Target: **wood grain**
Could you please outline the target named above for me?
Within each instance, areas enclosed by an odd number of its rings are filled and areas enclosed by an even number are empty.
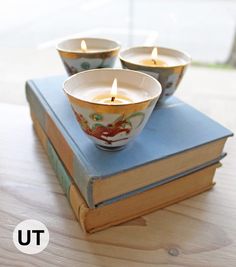
[[[33,131],[28,108],[5,104],[0,104],[0,252],[0,266],[83,266],[87,267],[98,266],[111,267],[122,266],[162,266],[178,267],[182,266],[198,267],[202,266],[227,267],[236,266],[236,185],[235,169],[236,143],[232,137],[226,146],[226,150],[229,155],[224,159],[222,168],[217,171],[216,178],[217,184],[213,190],[151,214],[110,229],[87,236],[82,232],[64,195],[44,152]],[[20,253],[14,246],[12,239],[12,233],[15,226],[21,221],[29,218],[38,219],[46,224],[50,232],[50,242],[47,248],[42,253],[31,256]],[[226,118],[229,127],[234,131],[236,130],[236,120],[232,119],[236,110],[235,105],[224,110]],[[216,110],[214,117],[218,115]]]

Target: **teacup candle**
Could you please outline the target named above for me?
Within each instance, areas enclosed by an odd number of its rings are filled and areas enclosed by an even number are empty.
[[[61,42],[57,45],[57,49],[67,72],[69,76],[70,75],[86,70],[98,68],[102,68],[113,67],[114,65],[120,49],[120,45],[116,42],[111,40],[99,38],[77,38],[75,39],[71,39],[65,40]]]
[[[129,70],[115,69],[102,69],[96,70],[85,71],[74,75],[67,79],[64,84],[64,90],[68,97],[78,122],[83,130],[94,142],[99,148],[112,151],[121,149],[137,135],[141,132],[147,121],[161,93],[161,85],[157,80],[146,74]]]
[[[162,87],[162,94],[160,98],[160,102],[166,100],[169,96],[173,95],[179,84],[183,76],[187,66],[191,61],[190,56],[183,52],[176,50],[168,48],[160,47],[135,47],[122,51],[120,54],[120,60],[123,68],[139,71],[146,73],[154,77],[161,83]]]

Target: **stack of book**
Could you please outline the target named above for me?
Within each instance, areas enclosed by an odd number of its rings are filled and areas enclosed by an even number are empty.
[[[31,80],[26,83],[26,93],[35,130],[47,153],[54,169],[77,218],[85,232],[91,233],[129,220],[180,201],[210,189],[214,185],[213,178],[220,161],[225,155],[223,150],[227,137],[231,136],[232,132],[185,103],[174,97],[155,109],[144,130],[136,140],[122,151],[112,152],[103,151],[96,148],[83,132],[75,118],[74,114],[68,101],[62,90],[62,85],[65,77],[52,77],[43,79]]]

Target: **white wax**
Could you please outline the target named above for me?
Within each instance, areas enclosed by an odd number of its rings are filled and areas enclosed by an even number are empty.
[[[116,96],[114,100],[112,102],[112,100],[111,96],[107,95],[99,95],[92,99],[93,102],[104,104],[109,104],[113,105],[124,104],[132,103],[134,102],[130,99],[126,99],[128,98],[124,97],[124,95],[120,95]]]
[[[72,90],[72,95],[77,98],[87,101],[97,103],[101,103],[101,100],[96,100],[96,98],[100,98],[100,96],[104,96],[104,98],[106,98],[110,96],[111,92],[111,88],[112,82],[110,83],[103,83],[96,84],[82,85],[77,89]],[[146,100],[150,98],[150,97],[149,93],[145,90],[133,87],[127,84],[119,84],[119,80],[118,82],[118,86],[117,95],[118,99],[123,97],[131,100],[131,102],[138,102]],[[113,103],[116,104],[120,104],[118,103]]]
[[[74,50],[74,52],[87,53],[93,53],[106,51],[106,49],[94,48],[87,48],[87,50],[78,49]]]
[[[159,54],[158,57],[159,60],[163,61],[169,66],[175,66],[185,64],[186,62],[183,58],[179,57],[172,56]],[[146,65],[141,62],[144,60],[151,59],[151,54],[143,53],[144,54],[127,55],[124,59],[133,63],[141,65]]]

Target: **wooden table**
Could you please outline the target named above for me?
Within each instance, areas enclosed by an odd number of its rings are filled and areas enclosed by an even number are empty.
[[[216,180],[217,184],[214,189],[198,196],[124,224],[89,236],[84,234],[74,216],[72,211],[43,150],[33,131],[28,108],[0,103],[0,242],[0,266],[90,266],[105,266],[103,267],[124,266],[168,266],[172,267],[187,266],[220,266],[236,266],[236,184],[235,169],[236,143],[232,137],[225,148],[229,155],[223,161],[223,167],[217,171]],[[18,223],[25,219],[36,219],[45,223],[50,232],[50,242],[47,248],[40,254],[30,256],[19,252],[15,247],[12,241],[13,230]],[[230,114],[226,101],[225,111],[226,121],[236,113]],[[230,120],[230,126],[235,126],[236,121]]]

